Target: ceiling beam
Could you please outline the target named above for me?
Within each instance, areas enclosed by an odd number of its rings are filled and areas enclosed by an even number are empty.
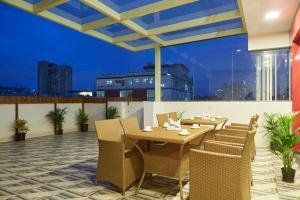
[[[33,5],[23,0],[13,0],[15,1],[9,0],[2,0],[2,2],[3,2],[10,5],[15,7],[32,13],[33,11]]]
[[[237,0],[238,6],[238,7],[242,20],[243,27],[245,32],[247,32],[247,27],[246,23],[243,9],[242,2],[241,0]]]
[[[80,1],[89,6],[100,12],[105,15],[110,17],[116,20],[116,21],[120,21],[120,14],[108,6],[106,4],[101,2],[97,0],[80,0]]]
[[[113,40],[114,43],[118,43],[122,42],[135,40],[138,39],[145,37],[145,36],[139,33],[132,33],[124,36],[114,37]]]
[[[199,0],[163,0],[158,2],[150,4],[140,7],[124,12],[123,12],[120,14],[121,18],[121,20],[126,20],[135,18],[149,14],[172,8],[190,3],[198,1]]]
[[[151,36],[149,37],[156,35],[171,32],[190,28],[197,27],[209,24],[217,23],[218,22],[225,21],[233,19],[240,18],[240,12],[237,10],[233,10],[235,11],[231,11],[217,14],[209,16],[203,17],[198,18],[182,22],[176,23],[147,30],[147,34]],[[132,38],[133,40],[139,38]],[[123,42],[120,40],[118,40],[118,42]],[[123,37],[126,39],[126,36]]]
[[[45,11],[51,8],[53,8],[60,5],[65,3],[69,1],[70,0],[43,0],[35,4],[33,4],[33,13],[37,14],[38,13]]]
[[[184,38],[177,39],[165,41],[167,42],[167,45],[165,46],[175,45],[179,44],[192,42],[204,40],[209,39],[217,38],[234,35],[244,34],[245,32],[243,28],[238,28],[234,29],[228,30],[216,32],[205,34],[197,35]]]
[[[82,25],[82,31],[86,31],[95,29],[107,26],[115,23],[116,21],[114,19],[107,17],[105,18],[94,21],[86,23]]]
[[[235,11],[231,11],[217,14],[204,17],[202,17],[186,21],[172,24],[148,30],[149,35],[154,35],[166,33],[181,30],[206,25],[215,23],[229,20],[233,19],[240,18],[240,14],[238,10],[233,10]]]

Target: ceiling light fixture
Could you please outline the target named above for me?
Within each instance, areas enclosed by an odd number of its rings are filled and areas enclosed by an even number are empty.
[[[275,19],[279,17],[280,13],[279,11],[274,11],[266,13],[265,18],[266,20],[270,20]]]

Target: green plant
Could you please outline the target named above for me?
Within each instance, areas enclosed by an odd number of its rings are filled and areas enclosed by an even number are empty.
[[[266,132],[270,139],[273,146],[270,151],[274,154],[280,157],[283,163],[283,169],[287,172],[291,170],[293,165],[296,152],[293,151],[293,147],[294,147],[296,143],[300,141],[300,136],[298,135],[300,128],[293,131],[293,125],[295,121],[297,113],[293,113],[291,114],[284,114],[280,115],[274,114],[265,114],[266,121],[264,127]]]
[[[177,112],[177,121],[181,120],[185,111],[181,111],[183,112]]]
[[[18,118],[15,122],[15,129],[17,129],[17,133],[27,133],[29,130],[28,122],[26,120],[22,119],[20,119]]]
[[[108,119],[114,119],[119,117],[119,115],[117,107],[113,106],[109,106],[111,107],[108,107],[106,115],[107,120]]]
[[[62,130],[63,128],[63,123],[65,119],[65,115],[67,112],[67,108],[59,109],[61,108],[57,108],[54,110],[49,112],[46,116],[49,120],[54,126],[55,127],[55,131],[58,130]]]
[[[79,109],[77,116],[77,124],[80,125],[85,124],[87,123],[89,119],[88,114],[87,114],[81,109]]]

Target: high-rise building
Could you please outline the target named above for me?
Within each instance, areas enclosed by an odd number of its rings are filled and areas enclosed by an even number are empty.
[[[39,61],[38,64],[38,94],[41,96],[69,96],[71,95],[72,87],[72,68],[71,66],[63,65],[59,65],[47,62],[48,61]]]
[[[154,89],[155,85],[154,70],[154,64],[149,64],[144,66],[144,70],[139,72],[133,72],[121,74],[107,75],[100,75],[97,79],[97,97],[107,98],[112,97],[126,97],[141,98],[148,101],[154,100]],[[161,67],[161,76],[162,100],[190,100],[192,95],[192,81],[189,76],[189,69],[185,65],[181,64],[163,64]]]

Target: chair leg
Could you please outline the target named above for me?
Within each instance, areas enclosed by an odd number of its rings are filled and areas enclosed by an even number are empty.
[[[183,190],[182,182],[182,178],[179,178],[179,182],[180,192],[180,199],[183,200],[183,193],[182,188]]]
[[[136,191],[136,195],[138,193],[141,186],[145,177],[146,173],[144,171],[143,174],[141,178],[138,186]]]

